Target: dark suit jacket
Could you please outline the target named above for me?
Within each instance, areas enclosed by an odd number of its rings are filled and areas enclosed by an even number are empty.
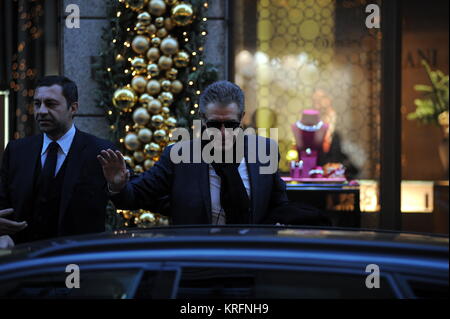
[[[67,163],[60,204],[58,227],[58,235],[69,235],[104,231],[105,223],[105,214],[107,202],[106,182],[104,178],[101,166],[96,157],[102,149],[110,148],[115,149],[111,143],[81,131],[77,129],[70,149],[66,159]],[[40,134],[27,138],[11,141],[4,152],[0,174],[0,209],[13,208],[14,212],[13,219],[19,221],[25,220],[33,210],[33,187],[36,165],[40,157],[44,135]]]
[[[161,205],[161,199],[166,198],[169,202],[169,208],[167,212],[173,225],[194,224],[211,224],[211,205],[209,175],[209,167],[207,163],[173,163],[170,158],[171,145],[167,147],[154,167],[131,180],[121,192],[111,198],[117,208],[126,209],[149,209],[157,210]],[[245,142],[245,155],[250,182],[251,206],[251,224],[265,223],[269,219],[269,215],[273,208],[288,204],[288,200],[285,190],[285,184],[281,179],[278,172],[271,174],[260,174],[259,169],[263,164],[259,160],[255,163],[248,163],[247,136]],[[270,142],[269,139],[259,137],[267,144],[266,150]],[[189,143],[192,149],[192,140],[179,143]]]

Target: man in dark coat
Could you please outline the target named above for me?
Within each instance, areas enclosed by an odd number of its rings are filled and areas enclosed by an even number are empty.
[[[68,78],[60,76],[47,76],[37,82],[34,98],[34,108],[35,118],[42,133],[34,136],[12,141],[8,144],[3,155],[0,177],[0,208],[3,212],[0,222],[0,235],[12,235],[14,242],[19,243],[61,236],[104,231],[107,200],[106,184],[101,167],[96,158],[97,154],[103,149],[108,148],[115,149],[111,143],[79,130],[74,126],[73,119],[78,109],[78,94],[76,84]],[[6,220],[8,213],[12,220]]]
[[[278,149],[274,141],[263,137],[251,136],[243,136],[243,152],[232,163],[206,162],[203,157],[197,162],[175,162],[174,158],[177,152],[195,154],[195,140],[186,140],[167,147],[154,167],[140,175],[131,178],[123,157],[119,151],[104,150],[98,157],[103,169],[113,201],[118,208],[131,209],[150,209],[156,206],[163,197],[169,202],[167,212],[173,225],[200,224],[251,224],[274,223],[271,212],[288,205],[288,200],[285,189],[285,184],[278,172]],[[200,99],[200,114],[204,130],[215,130],[218,134],[215,151],[225,153],[233,150],[236,156],[237,144],[229,130],[240,128],[244,114],[244,94],[238,86],[225,80],[213,84],[206,88]],[[271,153],[271,161],[264,163],[258,148],[263,148]],[[265,172],[263,168],[272,163],[273,169]]]

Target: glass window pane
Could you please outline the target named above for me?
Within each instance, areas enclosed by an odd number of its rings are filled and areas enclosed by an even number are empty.
[[[308,143],[305,136],[299,136],[297,132],[298,122],[302,123],[309,110],[317,111],[325,129],[314,134],[312,143],[318,152],[317,165],[336,163],[344,164],[348,179],[358,179],[360,184],[360,206],[362,212],[379,212],[380,138],[381,53],[381,31],[377,28],[367,28],[365,23],[367,16],[365,9],[369,2],[330,0],[315,1],[307,0],[292,1],[262,0],[257,1],[235,0],[233,13],[234,81],[244,89],[246,97],[246,115],[244,121],[249,128],[277,128],[281,156],[280,171],[288,176],[290,160],[302,151],[301,144]],[[371,213],[362,217],[361,227],[373,225]]]

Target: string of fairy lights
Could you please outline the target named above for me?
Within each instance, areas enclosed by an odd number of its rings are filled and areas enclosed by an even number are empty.
[[[111,12],[111,30],[105,30],[104,40],[109,44],[102,54],[97,70],[97,81],[99,85],[99,106],[105,109],[113,137],[122,147],[127,164],[138,174],[150,169],[158,159],[165,147],[173,142],[170,138],[175,127],[192,127],[192,121],[197,114],[199,105],[198,100],[204,87],[217,79],[217,70],[203,60],[205,39],[207,35],[205,14],[209,2],[196,0],[186,1],[162,0],[117,0]],[[164,216],[141,210],[136,212],[119,211],[125,220],[125,226],[144,226],[168,223]]]
[[[34,94],[33,83],[38,74],[38,70],[33,66],[33,62],[29,63],[30,51],[35,44],[34,41],[38,41],[43,35],[43,31],[39,24],[44,14],[43,4],[39,1],[31,3],[17,3],[18,21],[18,33],[20,33],[17,38],[21,40],[17,45],[17,51],[12,55],[11,68],[11,78],[9,83],[10,91],[16,94],[17,102],[16,100],[17,107],[15,111],[15,116],[17,119],[17,126],[13,135],[14,139],[22,138],[33,133],[33,109],[32,98]]]

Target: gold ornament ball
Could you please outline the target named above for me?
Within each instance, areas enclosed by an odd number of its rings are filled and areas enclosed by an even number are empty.
[[[168,116],[170,114],[170,110],[169,107],[165,106],[161,108],[161,111],[164,116]]]
[[[144,93],[146,89],[147,84],[147,80],[142,76],[134,76],[132,80],[131,85],[134,90],[139,93]]]
[[[151,22],[151,15],[147,12],[141,12],[137,17],[138,22],[145,26],[150,24]]]
[[[171,92],[175,94],[181,93],[183,89],[183,85],[181,81],[177,80],[176,80],[171,83]]]
[[[167,135],[165,131],[166,130],[160,129],[158,130],[156,130],[153,135],[153,138],[156,143],[161,143],[165,140]]]
[[[131,212],[126,210],[127,211],[122,211],[122,215],[124,219],[128,220],[132,218],[132,214]]]
[[[148,108],[147,108],[150,113],[155,114],[159,113],[161,109],[162,105],[160,101],[158,99],[154,99],[149,103]]]
[[[179,44],[178,46],[178,42],[175,38],[171,37],[168,37],[163,40],[162,41],[160,47],[162,52],[166,55],[171,55],[175,54],[178,50]]]
[[[140,165],[136,165],[133,170],[134,170],[135,173],[140,174],[144,172],[144,170],[142,166]]]
[[[160,146],[158,144],[154,143],[150,143],[146,145],[145,144],[144,152],[151,157],[154,157],[158,155],[161,150]]]
[[[171,89],[171,81],[169,80],[162,80],[161,83],[161,87],[163,91],[170,91]]]
[[[163,106],[170,106],[173,102],[173,94],[170,92],[162,92],[158,97],[158,98],[161,102]]]
[[[174,58],[174,63],[177,68],[181,68],[186,67],[189,65],[190,58],[188,53],[184,51],[179,51],[175,57]]]
[[[132,133],[129,133],[125,138],[125,146],[128,150],[133,151],[137,150],[140,146],[141,145],[138,138],[136,134]]]
[[[125,2],[128,7],[134,11],[139,11],[143,9],[144,7],[148,2],[148,0],[126,0]]]
[[[142,107],[144,107],[148,109],[149,104],[154,98],[150,95],[146,93],[145,93],[141,95],[139,99],[139,103],[140,103]]]
[[[135,29],[137,33],[137,34],[141,35],[147,32],[147,26],[139,22],[137,23],[136,24]]]
[[[144,59],[145,58],[138,57],[134,57],[131,62],[132,69],[138,74],[141,74],[145,72],[147,65],[147,64]]]
[[[157,37],[153,37],[155,38],[152,38],[151,43],[153,47],[159,47],[161,43],[161,39]]]
[[[135,164],[134,165],[134,160],[129,156],[124,156],[125,163],[132,168],[134,168]]]
[[[158,48],[152,47],[147,52],[147,58],[152,62],[154,62],[158,60],[160,56],[160,53]]]
[[[139,151],[137,151],[133,153],[133,157],[136,161],[136,162],[140,163],[144,161],[145,160],[145,156],[143,152]]]
[[[159,81],[155,80],[150,80],[147,85],[147,93],[151,95],[155,95],[159,94],[161,90],[161,86]]]
[[[158,76],[160,71],[159,72],[159,68],[157,64],[152,64],[154,63],[147,65],[147,70],[148,74],[152,77],[154,77]]]
[[[142,227],[145,227],[153,225],[156,219],[154,215],[155,214],[149,213],[151,212],[148,212],[141,214],[138,219],[138,223],[136,223]]]
[[[191,4],[185,3],[181,3],[183,4],[178,4],[173,7],[171,11],[171,17],[175,24],[179,26],[185,26],[190,24],[193,20],[194,16],[194,12]]]
[[[178,74],[178,70],[174,68],[170,68],[172,69],[166,71],[166,77],[171,80],[176,80]]]
[[[175,26],[171,18],[166,18],[164,21],[164,26],[166,30],[171,31]]]
[[[168,6],[172,6],[176,4],[178,1],[179,0],[165,0],[165,2]]]
[[[166,126],[170,128],[175,128],[177,124],[177,120],[173,117],[170,117],[165,120],[165,122]]]
[[[171,68],[173,63],[172,58],[171,58],[168,56],[163,55],[159,58],[158,63],[158,65],[161,70],[167,70]]]
[[[156,33],[156,36],[160,38],[160,39],[164,38],[168,35],[168,31],[164,28],[160,28]]]
[[[146,161],[145,159],[144,166],[145,170],[149,170],[150,168],[154,166],[155,162],[153,160],[149,159],[147,159]]]
[[[153,24],[151,24],[146,27],[146,32],[151,36],[155,34],[157,30],[156,26]]]
[[[130,108],[134,106],[137,101],[137,97],[135,93],[132,89],[125,87],[123,88],[118,89],[114,92],[113,99],[113,105],[121,110],[125,110]]]
[[[155,19],[155,24],[157,28],[162,28],[164,25],[164,17],[157,17],[159,18]]]
[[[153,135],[151,130],[147,128],[143,128],[139,130],[138,135],[139,140],[145,144],[150,142],[152,138],[152,134]]]
[[[122,56],[124,55],[119,54],[115,57],[115,61],[118,62],[122,62],[126,59]]]
[[[158,17],[163,15],[166,11],[166,5],[164,1],[160,0],[151,0],[149,4],[149,10],[150,14]]]
[[[171,128],[167,127],[167,132],[169,136],[173,136],[177,129],[177,127],[175,127]],[[167,145],[169,145],[170,141],[171,142],[170,138]]]
[[[164,119],[163,116],[159,115],[154,115],[153,117],[152,115],[151,122],[152,126],[156,128],[160,128],[163,124],[164,123]]]
[[[149,39],[147,37],[140,35],[139,35],[135,37],[132,42],[132,47],[135,52],[139,54],[144,54],[148,49],[150,45]]]
[[[150,116],[148,112],[145,108],[141,107],[139,108],[138,108],[133,112],[133,116],[132,117],[134,122],[138,124],[139,125],[145,125],[149,122],[150,118]]]

